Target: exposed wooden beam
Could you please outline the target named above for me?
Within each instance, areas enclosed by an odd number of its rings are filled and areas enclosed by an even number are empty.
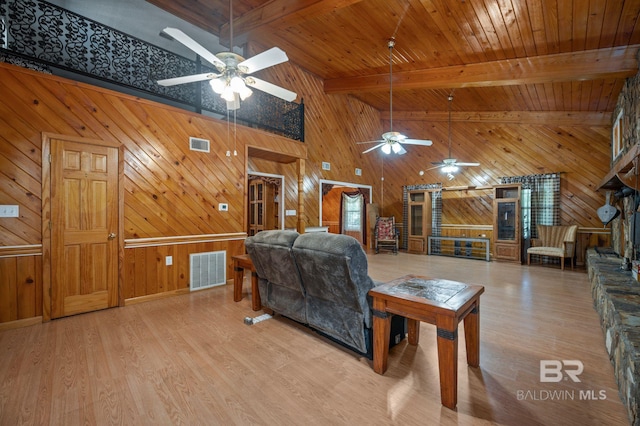
[[[451,120],[454,122],[484,122],[530,124],[540,124],[592,126],[611,126],[611,114],[603,112],[579,111],[563,111],[541,112],[519,111],[490,111],[488,112],[451,112]],[[397,120],[408,121],[445,122],[449,119],[448,112],[426,111],[393,111],[393,118]],[[390,120],[390,111],[380,111],[381,120]]]
[[[251,32],[263,27],[267,26],[273,22],[277,22],[280,27],[288,27],[293,26],[322,15],[329,14],[339,9],[358,3],[363,0],[276,0],[267,3],[261,7],[253,9],[233,21],[234,39],[234,45],[240,45],[246,43]],[[220,36],[220,41],[222,45],[228,45],[230,36],[230,25],[226,24],[221,27]]]
[[[637,56],[640,45],[627,46],[515,59],[502,60],[498,61],[394,73],[393,86],[395,90],[412,89],[432,89],[500,86],[588,80],[607,78],[625,78],[633,76],[638,72],[638,63]],[[326,94],[346,94],[364,91],[388,91],[389,73],[364,76],[324,80],[324,89]]]

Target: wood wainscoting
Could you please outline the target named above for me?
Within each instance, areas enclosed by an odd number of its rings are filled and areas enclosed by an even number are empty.
[[[9,246],[0,247],[0,330],[25,326],[42,321],[42,245],[35,245]]]
[[[171,237],[129,239],[125,240],[124,277],[122,288],[125,305],[188,292],[190,280],[189,274],[190,260],[190,254],[226,250],[226,272],[227,282],[233,277],[231,256],[244,254],[244,241],[246,233],[221,234]],[[171,256],[171,265],[166,265],[167,256]]]
[[[226,270],[227,284],[232,277],[232,256],[244,253],[244,241],[246,233],[221,234],[137,239],[125,240],[125,252],[123,264],[123,282],[120,287],[121,299],[127,305],[189,292],[189,254],[225,250],[226,254]],[[0,330],[18,328],[43,322],[43,279],[42,245],[37,245],[9,246],[0,247]],[[172,256],[172,265],[166,265],[166,256]]]

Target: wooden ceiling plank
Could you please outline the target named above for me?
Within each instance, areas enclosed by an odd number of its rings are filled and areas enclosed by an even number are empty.
[[[638,72],[637,52],[640,46],[634,45],[578,52],[566,53],[518,59],[511,59],[482,63],[394,73],[394,90],[410,89],[428,89],[496,86],[594,79],[608,77],[631,77]],[[389,74],[374,75],[325,80],[324,89],[326,94],[353,93],[364,90],[373,91],[387,91]]]
[[[596,49],[602,47],[601,40],[601,35],[603,34],[602,27],[605,13],[604,6],[601,2],[593,2],[589,2],[589,10],[587,31],[586,38],[586,49]],[[609,47],[609,45],[605,45],[605,47]]]
[[[502,55],[498,56],[496,50],[499,46],[499,44],[493,43],[485,30],[483,23],[472,5],[468,2],[448,2],[453,9],[457,6],[459,10],[455,14],[457,19],[461,22],[467,22],[470,29],[470,35],[477,39],[477,43],[481,49],[476,51],[483,56],[485,61],[493,61],[505,58]]]
[[[453,16],[451,11],[447,5],[441,1],[422,0],[421,2],[425,13],[429,15],[442,34],[442,39],[446,41],[457,54],[463,63],[472,62],[478,58],[477,53],[478,49],[472,45],[475,40],[473,36],[470,40],[462,27],[460,27],[459,23]],[[443,50],[444,46],[437,49]]]
[[[573,15],[574,19],[573,23],[572,50],[586,50],[586,33],[588,25],[588,2],[580,1],[573,1]]]
[[[489,9],[486,4],[479,2],[472,2],[473,9],[488,41],[497,59],[500,60],[515,56],[511,44],[507,34],[500,29],[505,27],[504,22],[500,13],[500,10],[496,8],[494,2],[490,2]]]
[[[523,38],[519,25],[518,19],[513,6],[510,0],[501,0],[493,4],[495,8],[499,7],[500,16],[506,31],[505,35],[511,45],[511,49],[515,57],[524,57],[528,56],[524,47]]]
[[[536,47],[530,20],[527,19],[529,15],[527,3],[519,0],[511,0],[511,6],[513,7],[514,15],[517,17],[518,27],[520,31],[523,47],[525,51],[525,56],[534,56],[538,55]]]
[[[544,10],[541,0],[530,0],[527,1],[529,17],[535,44],[535,54],[539,56],[546,55],[553,53],[549,51],[547,44]]]
[[[623,2],[608,2],[606,5],[603,13],[602,28],[621,28],[622,10]],[[610,47],[616,45],[620,45],[615,43],[619,32],[609,32],[601,30],[599,36],[599,43],[598,47]]]
[[[569,1],[560,1],[557,5],[558,18],[556,25],[558,26],[559,52],[568,52],[572,50],[572,44],[573,12],[572,14],[573,7],[573,3]]]
[[[325,15],[330,14],[338,10],[360,2],[361,0],[275,0],[266,3],[264,6],[256,8],[233,20],[234,32],[234,44],[242,44],[246,43],[251,33],[264,27],[268,27],[272,23],[276,22],[279,28],[283,28],[290,27],[302,24],[306,21]],[[224,24],[221,29],[220,34],[220,38],[223,45],[229,41],[230,29],[229,24]]]
[[[614,45],[635,44],[640,43],[640,31],[636,31],[636,27],[638,24],[638,17],[640,14],[640,4],[637,2],[624,2],[624,6],[621,12],[620,18],[616,27],[617,29]]]

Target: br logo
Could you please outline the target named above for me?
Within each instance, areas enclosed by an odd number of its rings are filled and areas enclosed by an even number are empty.
[[[540,360],[540,382],[559,382],[565,379],[565,375],[574,382],[582,382],[578,377],[583,371],[584,367],[582,362],[578,360]]]

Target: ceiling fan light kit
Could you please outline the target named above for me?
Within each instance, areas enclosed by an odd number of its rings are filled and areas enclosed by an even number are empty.
[[[390,131],[382,134],[382,139],[380,140],[364,142],[358,142],[358,144],[364,144],[375,143],[376,145],[363,151],[363,154],[370,152],[378,148],[385,154],[391,154],[392,152],[398,155],[404,154],[407,152],[402,145],[405,144],[428,146],[432,145],[432,141],[428,140],[410,139],[405,135],[398,132],[393,131],[393,83],[393,75],[392,66],[393,62],[392,51],[395,45],[395,38],[388,39],[387,47],[389,48],[389,66],[390,70],[389,74],[390,88]]]
[[[231,51],[213,54],[208,50],[180,30],[168,27],[163,30],[161,34],[165,37],[178,41],[215,67],[220,74],[207,73],[157,80],[158,85],[169,86],[187,83],[209,80],[212,90],[221,96],[227,103],[227,109],[239,109],[239,100],[245,100],[253,93],[249,86],[289,102],[296,100],[296,93],[254,77],[248,75],[263,69],[288,61],[286,53],[277,47],[273,47],[246,60],[241,56]],[[232,1],[230,1],[230,50],[233,50],[233,12]]]
[[[451,156],[451,112],[451,107],[453,99],[453,93],[448,95],[449,108],[448,125],[448,141],[449,157],[442,160],[442,162],[435,162],[431,163],[436,167],[432,167],[427,170],[432,170],[437,168],[441,168],[442,173],[446,174],[449,181],[455,178],[455,173],[459,171],[460,167],[470,166],[479,166],[479,163],[465,163],[459,162]]]

